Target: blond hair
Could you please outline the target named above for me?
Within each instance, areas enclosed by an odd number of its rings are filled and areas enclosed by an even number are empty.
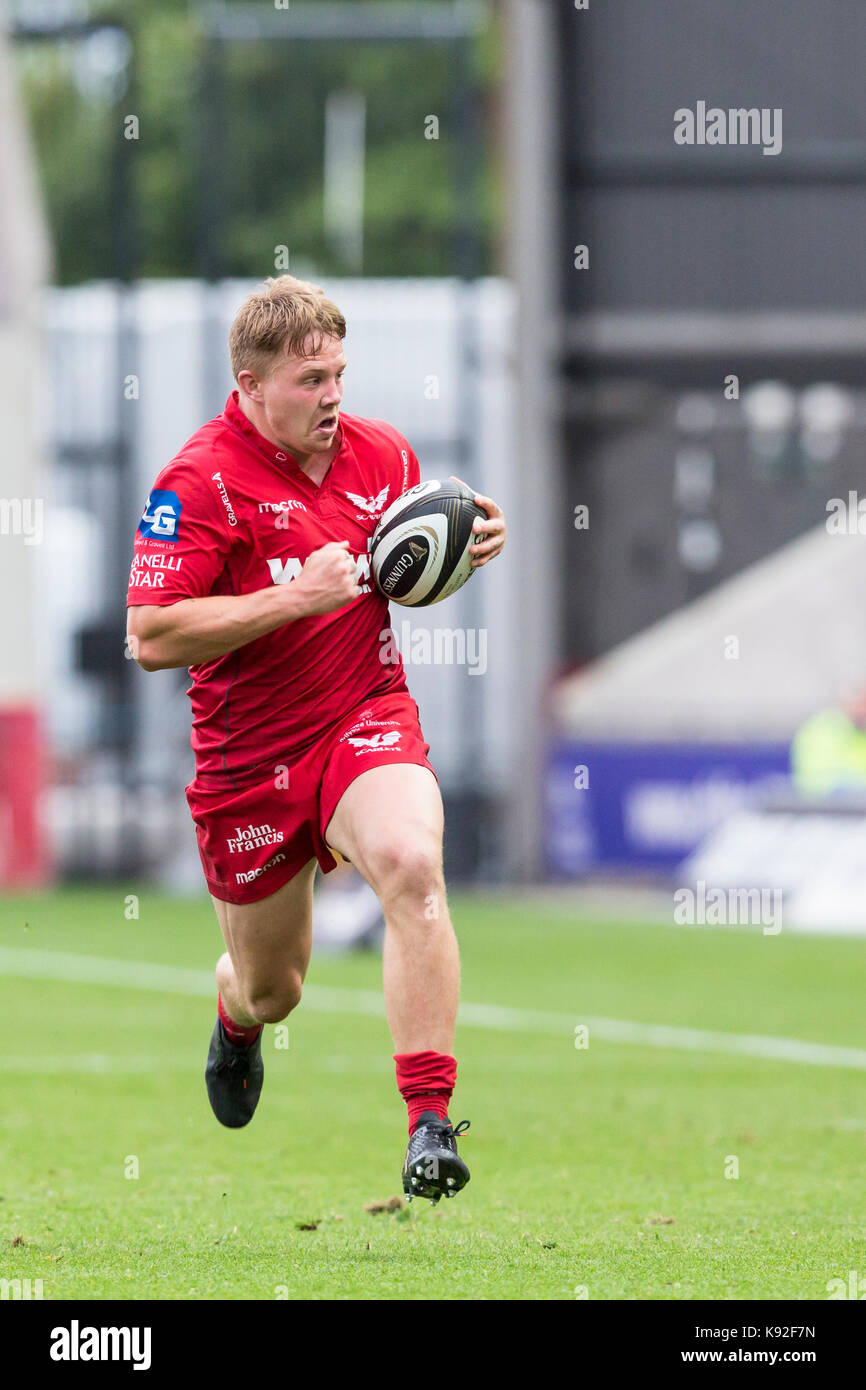
[[[267,279],[262,288],[251,293],[238,310],[230,330],[229,343],[232,370],[236,380],[242,370],[251,371],[258,378],[266,376],[278,355],[311,356],[318,352],[325,337],[344,338],[346,331],[345,318],[335,304],[327,298],[320,287],[288,275]],[[304,346],[312,335],[313,341],[307,351]]]

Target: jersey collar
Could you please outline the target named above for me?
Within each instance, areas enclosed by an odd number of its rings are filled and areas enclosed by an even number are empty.
[[[283,471],[296,472],[312,487],[318,491],[328,483],[336,463],[344,448],[344,435],[342,419],[338,422],[338,449],[320,486],[315,485],[297,462],[293,455],[281,449],[261,434],[239,406],[239,390],[234,388],[227,399],[223,417],[230,426],[249,440],[258,450],[262,452]]]

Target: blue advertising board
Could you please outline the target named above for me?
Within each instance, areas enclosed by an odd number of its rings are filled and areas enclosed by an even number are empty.
[[[754,744],[672,743],[637,744],[594,742],[562,738],[550,746],[545,781],[545,838],[548,870],[552,877],[569,879],[603,870],[662,871],[673,868],[733,811],[756,804],[788,778],[790,749],[788,743]]]

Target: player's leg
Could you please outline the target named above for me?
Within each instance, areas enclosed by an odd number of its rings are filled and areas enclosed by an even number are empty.
[[[344,948],[380,945],[385,927],[380,903],[374,891],[352,865],[340,858],[336,869],[317,878],[314,891],[313,910],[313,934],[318,948]]]
[[[442,865],[443,810],[437,780],[427,768],[410,763],[395,763],[366,770],[349,784],[339,801],[326,830],[326,843],[352,862],[379,896],[386,922],[383,961],[383,979],[386,1010],[396,1052],[407,1053],[429,1050],[449,1054],[453,1044],[459,989],[459,959],[457,943],[448,911]]]
[[[453,1196],[469,1181],[469,1171],[456,1152],[455,1132],[446,1113],[456,1078],[456,1062],[452,1053],[459,989],[459,953],[447,905],[442,865],[443,811],[438,785],[430,769],[413,763],[393,763],[369,769],[352,780],[343,792],[326,829],[325,840],[356,866],[378,894],[386,921],[383,967],[386,1012],[394,1041],[398,1086],[408,1107],[410,1138],[403,1169],[403,1186],[407,1196],[422,1195],[436,1202],[442,1195]]]
[[[316,862],[314,858],[275,893],[252,903],[234,904],[212,898],[226,947],[216,966],[217,984],[226,1012],[238,1024],[248,1027],[280,1021],[299,1004],[303,982],[309,963],[312,941],[312,895]]]
[[[217,1118],[229,1128],[243,1127],[253,1116],[262,1087],[261,1033],[264,1023],[281,1021],[298,1003],[311,952],[312,889],[316,862],[312,860],[277,891],[261,900],[245,904],[234,904],[212,898],[227,949],[217,962],[218,1014],[212,1037],[205,1074],[210,1103]]]

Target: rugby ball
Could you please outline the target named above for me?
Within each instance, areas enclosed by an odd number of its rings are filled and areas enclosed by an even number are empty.
[[[472,527],[476,517],[487,519],[485,512],[475,504],[473,490],[455,480],[428,480],[417,485],[400,496],[382,515],[370,543],[371,573],[378,591],[389,600],[404,606],[427,606],[441,601],[457,591],[472,574],[469,546],[484,538],[482,533],[474,534]]]

